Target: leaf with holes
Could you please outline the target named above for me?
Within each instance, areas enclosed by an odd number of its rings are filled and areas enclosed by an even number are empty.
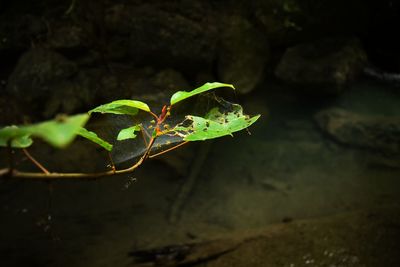
[[[141,129],[140,125],[134,125],[134,126],[126,128],[121,130],[118,135],[117,138],[118,141],[130,139],[134,139],[137,136],[135,132],[140,131]]]
[[[204,117],[194,116],[190,115],[186,116],[187,120],[191,123],[187,126],[179,125],[172,130],[177,135],[181,136],[186,141],[201,141],[221,137],[227,135],[232,135],[233,133],[247,128],[260,118],[260,114],[252,117],[244,114],[241,106],[236,104],[232,104],[233,109],[227,112],[221,113],[218,108],[214,108]]]

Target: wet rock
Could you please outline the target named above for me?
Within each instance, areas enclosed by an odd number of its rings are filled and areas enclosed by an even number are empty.
[[[374,161],[395,167],[395,165],[400,166],[400,117],[381,117],[361,115],[344,110],[335,108],[337,109],[330,109],[319,112],[315,117],[317,123],[322,130],[338,142],[350,146],[365,149],[373,153],[375,157]]]
[[[61,55],[55,52],[41,48],[33,48],[21,56],[13,72],[9,78],[6,88],[6,92],[10,95],[19,100],[22,105],[29,105],[31,113],[38,112],[46,117],[51,117],[56,112],[65,112],[69,113],[74,111],[78,108],[76,104],[84,93],[83,89],[77,87],[73,80],[74,75],[78,72],[76,65]],[[61,102],[65,103],[60,106]]]
[[[51,48],[64,51],[72,50],[76,51],[84,48],[89,46],[89,36],[86,36],[85,29],[80,25],[69,22],[58,22],[52,25],[52,29],[51,33],[48,38],[47,43]]]
[[[343,85],[355,78],[361,71],[367,59],[366,54],[356,39],[324,39],[316,42],[301,44],[287,49],[275,71],[276,76],[285,82],[292,84],[306,86],[306,90],[318,93],[338,93],[343,90]]]
[[[62,55],[52,51],[40,48],[34,48],[22,55],[17,64],[17,65],[9,79],[6,91],[35,99],[43,96],[47,93],[52,90],[52,85],[75,74],[77,71],[75,64],[64,57]]]
[[[24,49],[28,48],[31,44],[33,42],[37,40],[46,33],[47,29],[44,20],[38,17],[33,15],[25,14],[26,15],[14,16],[6,16],[0,17],[0,53],[6,53],[9,51]]]
[[[234,84],[240,93],[247,93],[251,91],[259,84],[263,77],[264,70],[264,66],[268,59],[269,55],[269,48],[266,40],[262,34],[248,21],[242,17],[236,16],[228,17],[223,20],[226,25],[222,27],[224,30],[222,34],[218,63],[218,74],[221,81]]]
[[[211,64],[214,57],[218,33],[215,24],[211,22],[213,21],[212,9],[208,7],[206,3],[198,2],[191,4],[176,4],[168,2],[158,3],[135,5],[119,4],[109,8],[106,13],[106,24],[108,29],[129,37],[129,55],[134,62],[140,64],[152,62],[163,67],[174,67],[200,69],[206,64]]]
[[[98,98],[103,101],[108,101],[117,99],[130,98],[140,99],[144,101],[149,101],[158,102],[163,101],[163,97],[169,96],[170,92],[187,89],[189,88],[188,83],[181,73],[173,69],[165,69],[157,71],[150,67],[140,68],[134,68],[122,65],[113,65],[111,68],[111,72],[93,69],[93,70],[84,71],[83,78],[86,76],[91,76],[85,82],[92,92],[95,91]]]
[[[0,95],[0,126],[9,125],[15,124],[14,125],[23,123],[23,111],[18,107],[17,102],[15,99],[11,98],[12,97],[2,95],[1,97]]]

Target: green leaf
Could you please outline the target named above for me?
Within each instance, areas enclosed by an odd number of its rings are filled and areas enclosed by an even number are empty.
[[[31,146],[33,142],[32,138],[28,135],[24,135],[17,138],[14,138],[11,143],[11,146],[15,148],[25,148]]]
[[[7,144],[11,139],[11,145],[16,148],[28,147],[32,142],[31,137],[38,137],[58,148],[62,148],[68,145],[76,136],[79,128],[85,124],[89,117],[86,113],[74,116],[56,119],[36,124],[18,127],[16,126],[6,127],[0,130],[0,146],[7,146]]]
[[[216,82],[212,82],[214,83],[207,83],[202,86],[195,89],[189,92],[185,91],[179,91],[173,94],[170,100],[170,104],[173,105],[183,100],[188,98],[202,93],[211,90],[218,88],[225,87],[230,87],[233,89],[235,89],[233,85]]]
[[[8,145],[8,141],[12,140],[11,141],[11,147],[16,148],[25,148],[30,146],[33,142],[33,141],[29,136],[29,134],[24,133],[20,131],[20,129],[16,126],[8,126],[1,129],[0,130],[0,146],[5,147],[9,146]]]
[[[112,144],[111,144],[97,136],[98,135],[94,132],[87,130],[86,128],[80,127],[77,133],[79,135],[99,145],[104,148],[108,151],[111,151],[113,147]]]
[[[32,136],[36,136],[41,138],[52,145],[56,147],[62,148],[68,145],[75,138],[80,127],[81,127],[86,123],[90,116],[86,114],[81,114],[77,115],[45,122],[30,126],[24,127]]]
[[[140,125],[135,125],[133,126],[128,128],[122,129],[119,133],[117,137],[117,140],[121,141],[122,140],[130,139],[134,139],[137,135],[134,133],[141,130],[141,129]]]
[[[138,112],[138,110],[142,110],[148,112],[150,112],[150,107],[149,109],[148,105],[143,102],[134,100],[117,100],[103,105],[101,105],[89,111],[89,114],[94,113],[92,112],[107,113],[117,114],[136,115]]]
[[[257,115],[252,117],[243,114],[241,105],[233,104],[233,110],[226,113],[220,113],[219,109],[217,108],[212,109],[204,118],[190,115],[186,117],[192,123],[188,126],[179,125],[172,130],[178,135],[182,136],[185,141],[201,141],[221,137],[227,135],[232,135],[232,133],[245,129],[257,121],[260,115]]]

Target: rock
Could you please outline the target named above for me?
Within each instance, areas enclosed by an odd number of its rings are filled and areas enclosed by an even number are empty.
[[[324,39],[316,42],[301,44],[287,49],[277,67],[275,71],[276,76],[285,82],[292,84],[306,86],[311,90],[320,93],[337,93],[343,90],[343,85],[355,78],[361,71],[363,66],[366,62],[367,56],[356,39]]]
[[[75,64],[64,57],[62,55],[52,51],[40,48],[34,48],[22,55],[9,79],[6,90],[10,92],[35,99],[42,97],[50,91],[52,90],[52,85],[62,80],[70,77],[77,72],[77,68]]]
[[[4,16],[0,17],[0,55],[9,51],[19,50],[28,48],[32,42],[37,40],[41,35],[45,34],[47,30],[46,25],[44,20],[34,15],[25,14],[18,16]]]
[[[145,101],[161,102],[165,99],[158,99],[161,95],[169,96],[169,93],[179,90],[186,90],[190,87],[188,83],[181,73],[172,69],[165,69],[157,71],[150,67],[142,68],[136,68],[120,65],[111,65],[112,72],[96,69],[83,71],[81,75],[84,82],[89,89],[97,95],[97,98],[102,101],[109,101],[117,99],[132,98]],[[90,78],[85,80],[85,76]]]
[[[85,36],[85,30],[81,25],[61,21],[56,23],[52,25],[52,29],[51,33],[48,37],[47,43],[49,47],[53,48],[53,49],[65,51],[70,50],[76,51],[88,47],[90,43],[89,36]]]
[[[254,89],[260,82],[263,78],[264,70],[264,66],[268,59],[269,55],[269,48],[265,38],[251,23],[242,17],[236,16],[224,18],[224,20],[226,25],[223,27],[224,31],[222,32],[221,45],[218,58],[218,74],[221,81],[234,84],[240,93],[248,93]]]
[[[317,123],[321,129],[336,141],[349,146],[363,149],[372,152],[372,154],[378,154],[388,159],[389,160],[384,160],[379,156],[380,163],[387,162],[387,165],[393,165],[393,159],[397,157],[397,164],[400,168],[400,117],[382,117],[361,115],[341,109],[336,108],[320,111],[315,117]]]
[[[6,92],[18,100],[23,105],[29,105],[30,109],[30,113],[38,112],[43,116],[47,118],[52,117],[58,112],[70,113],[75,111],[81,106],[82,98],[85,94],[85,88],[79,87],[74,80],[74,75],[77,75],[78,70],[76,65],[61,55],[55,52],[41,48],[33,48],[21,56],[13,72],[9,78],[6,88]]]
[[[211,64],[214,57],[218,34],[216,24],[212,22],[213,18],[213,14],[212,9],[208,7],[206,3],[200,2],[193,4],[177,4],[169,2],[136,5],[120,4],[109,7],[106,13],[106,25],[108,29],[120,34],[129,36],[129,54],[133,61],[138,64],[147,64],[151,62],[162,67],[178,67],[182,69],[200,69],[207,65]]]

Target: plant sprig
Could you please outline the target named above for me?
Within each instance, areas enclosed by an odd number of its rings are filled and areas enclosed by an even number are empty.
[[[164,123],[171,114],[171,110],[174,105],[187,99],[205,92],[219,88],[227,87],[235,89],[231,84],[212,82],[190,91],[179,91],[173,94],[168,105],[164,105],[160,113],[156,115],[145,102],[125,99],[113,101],[90,110],[87,114],[59,117],[53,120],[24,126],[8,126],[0,129],[0,147],[7,147],[11,152],[11,149],[22,149],[30,160],[39,168],[42,172],[28,172],[20,171],[14,168],[11,159],[9,168],[0,169],[0,176],[7,176],[17,178],[46,179],[88,179],[132,172],[148,158],[170,151],[175,147],[168,149],[161,153],[150,155],[153,145],[158,138],[166,135],[180,137],[184,143],[192,141],[202,141],[221,137],[245,129],[257,121],[260,115],[253,116],[245,115],[240,104],[229,104],[229,110],[220,111],[218,107],[213,107],[204,117],[187,114],[183,121],[167,128]],[[69,173],[49,172],[27,152],[27,148],[32,145],[34,138],[40,138],[56,148],[63,148],[67,146],[78,136],[85,138],[97,144],[109,152],[113,150],[113,145],[100,137],[95,133],[84,128],[92,113],[111,114],[136,116],[140,111],[149,113],[154,119],[154,124],[151,135],[144,151],[138,161],[128,168],[117,170],[113,164],[111,170],[93,173]],[[122,129],[118,134],[117,141],[137,138],[137,132],[143,131],[141,123],[131,125],[127,128]]]

